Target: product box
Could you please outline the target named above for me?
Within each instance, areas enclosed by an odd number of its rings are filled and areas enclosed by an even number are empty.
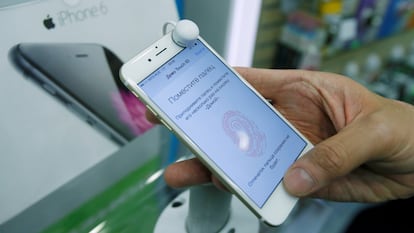
[[[0,82],[0,104],[1,108],[0,133],[0,226],[78,175],[111,156],[121,157],[125,154],[144,157],[141,153],[154,154],[159,146],[159,134],[150,132],[156,129],[144,117],[145,107],[123,87],[118,78],[118,72],[121,65],[162,35],[162,26],[166,21],[179,19],[174,0],[154,0],[150,1],[134,0],[39,0],[35,1],[3,1],[0,5]],[[130,162],[131,169],[138,164]]]

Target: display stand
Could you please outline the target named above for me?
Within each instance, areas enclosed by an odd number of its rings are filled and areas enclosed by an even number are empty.
[[[154,233],[162,233],[166,232],[175,233],[181,233],[185,232],[192,233],[210,233],[214,232],[225,233],[258,233],[260,229],[259,219],[236,198],[232,198],[232,194],[218,189],[213,185],[208,185],[202,185],[193,187],[177,196],[164,210],[160,216],[154,229]]]

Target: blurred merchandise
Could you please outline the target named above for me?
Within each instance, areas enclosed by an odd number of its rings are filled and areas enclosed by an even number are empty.
[[[255,56],[253,63],[261,66],[279,68],[287,67],[292,68],[308,68],[308,66],[302,66],[301,59],[309,53],[318,54],[321,63],[347,51],[354,50],[386,38],[397,36],[401,33],[411,30],[414,26],[414,0],[337,0],[289,1],[268,0],[263,2],[261,18],[259,22]],[[272,62],[263,60],[273,50],[273,57]],[[294,63],[280,60],[289,53],[289,60],[296,60]],[[273,38],[273,44],[271,44],[270,38]],[[269,33],[274,33],[272,37]],[[310,66],[314,69],[315,65]]]
[[[331,0],[293,1],[263,0],[261,18],[259,22],[255,53],[253,65],[267,68],[320,70],[341,73],[355,80],[379,95],[408,102],[414,104],[414,40],[414,0]]]

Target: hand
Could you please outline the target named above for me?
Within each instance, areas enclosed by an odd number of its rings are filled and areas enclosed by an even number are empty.
[[[244,68],[237,68],[238,72],[249,82],[266,98],[272,100],[275,107],[299,130],[315,145],[313,149],[295,162],[287,172],[283,182],[288,192],[299,197],[314,197],[340,201],[375,202],[414,196],[414,107],[401,102],[384,98],[374,94],[352,80],[340,75],[328,73],[298,70],[279,70]],[[182,187],[209,182],[221,186],[220,182],[195,158],[170,165],[165,172],[165,178],[168,184],[173,187]],[[149,113],[148,118],[154,120],[154,116]]]

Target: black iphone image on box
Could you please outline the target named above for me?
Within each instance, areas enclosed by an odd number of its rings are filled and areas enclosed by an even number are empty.
[[[99,44],[79,43],[20,43],[12,48],[10,52],[11,59],[17,68],[47,91],[96,128],[121,145],[125,144],[146,131],[153,125],[145,119],[145,106],[119,81],[119,70],[123,63],[113,52]]]
[[[298,131],[271,105],[241,77],[200,37],[191,44],[182,47],[173,41],[171,32],[163,37],[123,65],[120,76],[124,84],[143,101],[152,112],[172,131],[185,142],[197,157],[249,208],[262,220],[271,225],[279,225],[284,221],[297,202],[297,198],[290,196],[285,190],[281,182],[286,171],[293,162],[312,147],[311,143]]]

